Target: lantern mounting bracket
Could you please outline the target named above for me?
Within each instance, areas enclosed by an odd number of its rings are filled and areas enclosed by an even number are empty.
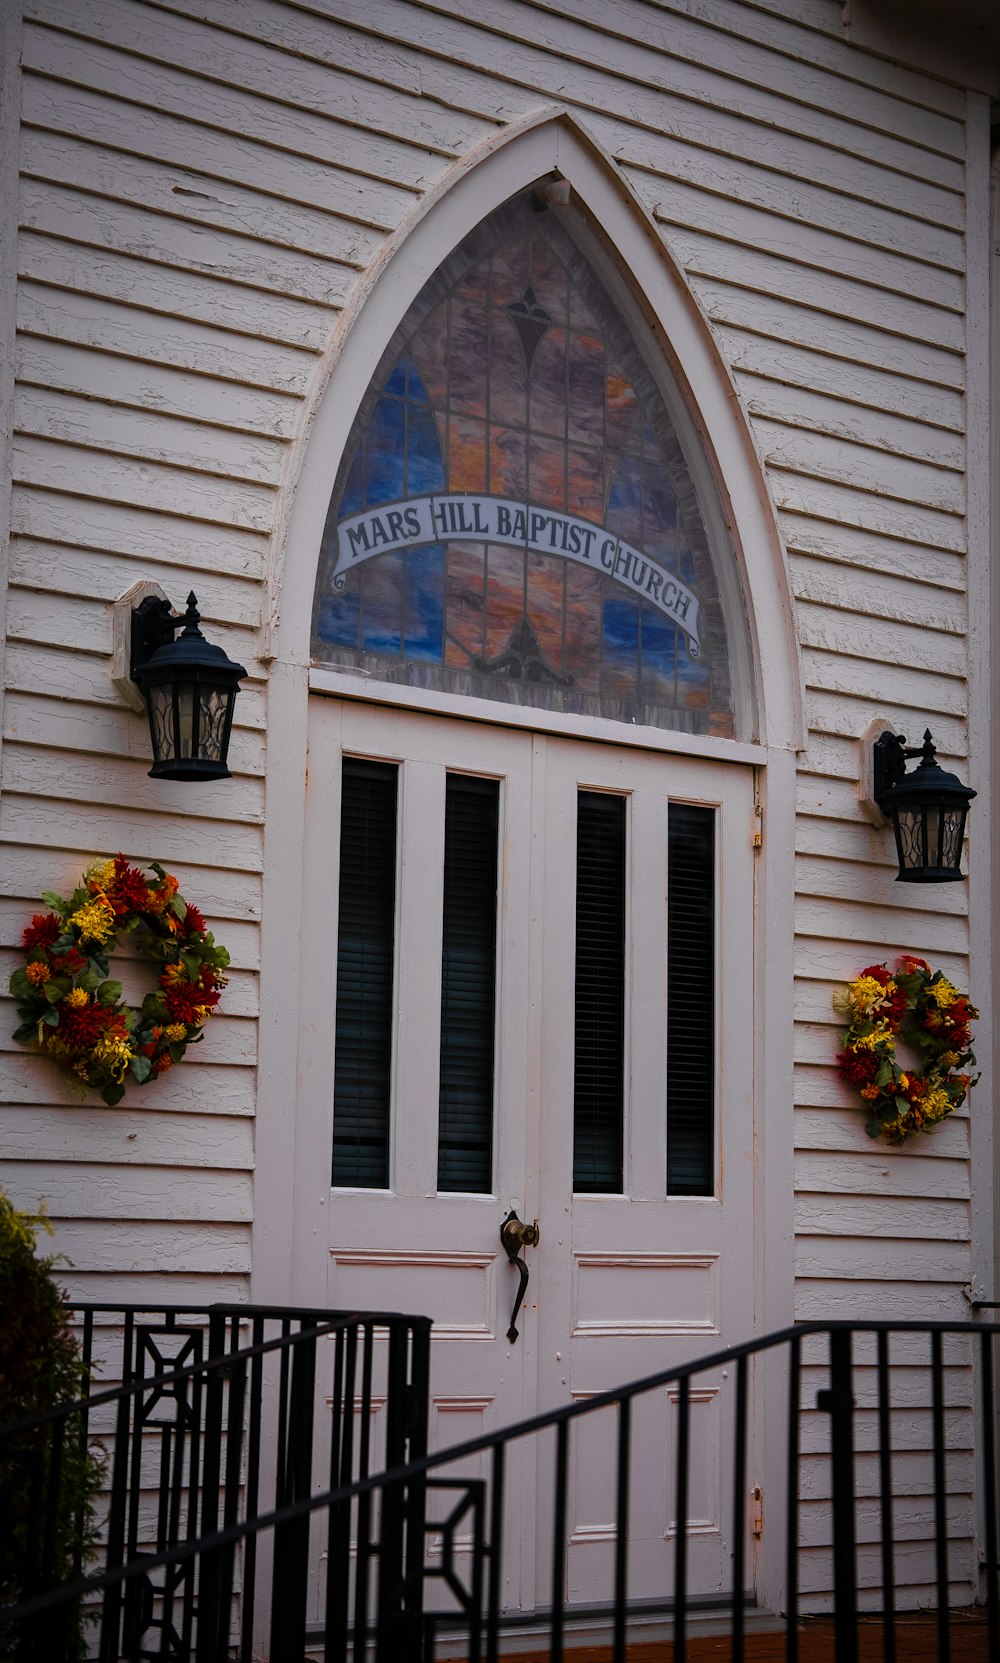
[[[130,672],[131,679],[139,685],[138,672],[157,648],[173,643],[177,630],[185,623],[184,615],[174,613],[171,602],[160,595],[150,594],[131,613],[131,639]]]
[[[888,792],[904,777],[906,760],[919,756],[928,761],[928,747],[930,751],[929,761],[933,761],[934,750],[929,729],[927,729],[923,746],[907,747],[904,735],[885,730],[873,744],[873,796],[883,813],[888,813],[885,802]]]

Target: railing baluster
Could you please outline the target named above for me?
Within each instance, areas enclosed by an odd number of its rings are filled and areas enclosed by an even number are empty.
[[[358,1498],[356,1530],[357,1552],[354,1585],[354,1656],[363,1661],[367,1634],[371,1552],[370,1545],[372,1510],[372,1496],[367,1492]],[[367,1477],[370,1469],[371,1424],[372,1420],[371,1401],[374,1353],[374,1327],[367,1321],[363,1326],[362,1409],[359,1451],[359,1477]],[[349,1552],[351,1509],[349,1504],[340,1508],[336,1516],[338,1552]],[[343,1605],[343,1651],[331,1654],[335,1663],[346,1657],[347,1613],[347,1575],[337,1585]],[[347,1543],[345,1550],[340,1547],[341,1539]]]
[[[613,1634],[613,1663],[626,1663],[628,1541],[629,1537],[629,1494],[631,1415],[631,1400],[627,1397],[619,1401],[618,1410],[614,1589]]]
[[[989,1663],[1000,1663],[1000,1596],[998,1592],[998,1554],[997,1485],[995,1417],[997,1410],[994,1394],[994,1349],[996,1338],[995,1333],[983,1332],[980,1337],[981,1426],[984,1478],[984,1506],[988,1649]]]
[[[950,1663],[949,1578],[947,1530],[947,1513],[942,1336],[940,1330],[933,1330],[931,1335],[934,1509],[935,1519],[935,1556],[937,1597],[938,1663]]]
[[[741,1355],[737,1361],[734,1415],[733,1502],[733,1570],[731,1616],[731,1663],[744,1663],[744,1599],[747,1495],[746,1487],[747,1415],[747,1357]]]
[[[93,1358],[94,1311],[90,1308],[84,1312],[83,1335],[81,1345],[81,1396],[85,1402],[80,1417],[79,1444],[79,1457],[81,1464],[86,1461],[89,1451],[89,1401]],[[73,1566],[79,1575],[82,1568],[82,1549],[85,1521],[82,1504],[76,1516]]]
[[[342,1367],[338,1377],[340,1397],[340,1440],[338,1485],[350,1484],[354,1475],[355,1385],[357,1366],[357,1329],[353,1325],[346,1333],[338,1336],[338,1342],[342,1342]],[[348,1629],[349,1609],[351,1507],[348,1503],[338,1514],[338,1551],[344,1559],[343,1573],[336,1582],[335,1589],[343,1608],[337,1619],[338,1629],[343,1633],[345,1648]],[[361,1516],[358,1520],[358,1555],[355,1561],[355,1653],[363,1657],[367,1617],[367,1575],[369,1560],[360,1556]]]
[[[896,1652],[895,1590],[894,1581],[894,1533],[891,1438],[889,1333],[881,1328],[877,1335],[878,1435],[883,1624],[883,1663],[895,1663]]]
[[[264,1355],[258,1354],[252,1358],[250,1381],[250,1398],[246,1458],[246,1510],[248,1518],[256,1518],[259,1504],[260,1457]],[[251,1663],[254,1633],[257,1553],[257,1537],[255,1533],[246,1540],[244,1554],[244,1579],[242,1609],[242,1632],[239,1663]],[[264,1336],[264,1317],[255,1314],[251,1328],[251,1346],[259,1346]]]
[[[854,1467],[852,1364],[852,1337],[849,1329],[837,1328],[830,1331],[830,1389],[819,1396],[818,1406],[827,1409],[831,1417],[831,1449],[835,1654],[836,1663],[857,1663],[857,1598]]]
[[[110,1570],[123,1564],[128,1494],[130,1398],[124,1395],[118,1400],[112,1462],[112,1478],[108,1516],[108,1539],[105,1557],[105,1569]],[[99,1663],[113,1663],[119,1652],[119,1636],[123,1595],[121,1583],[109,1587],[102,1605]],[[126,1314],[123,1335],[121,1373],[121,1386],[128,1386],[132,1379],[132,1354],[133,1314],[130,1310]]]
[[[225,1314],[217,1308],[210,1311],[208,1337],[208,1362],[205,1404],[204,1450],[201,1478],[200,1532],[203,1537],[217,1531],[222,1473],[221,1454],[225,1390],[222,1359],[225,1348]],[[220,1626],[219,1596],[221,1567],[218,1549],[202,1553],[198,1562],[196,1663],[216,1663]]]
[[[556,1428],[555,1488],[553,1522],[553,1561],[551,1607],[550,1663],[563,1663],[564,1651],[564,1613],[567,1546],[566,1542],[569,1426],[567,1419],[561,1419]]]
[[[690,1376],[686,1373],[678,1380],[677,1414],[675,1520],[674,1631],[674,1663],[687,1663],[687,1526],[689,1473],[690,1385]]]
[[[498,1442],[492,1449],[492,1469],[489,1553],[490,1557],[487,1618],[486,1649],[487,1663],[498,1663],[499,1643],[499,1615],[502,1578],[505,1464],[505,1446]]]
[[[798,1663],[799,1653],[798,1620],[799,1547],[798,1540],[799,1510],[799,1475],[801,1416],[801,1335],[792,1335],[788,1348],[788,1432],[786,1486],[786,1541],[785,1564],[787,1592],[786,1597],[786,1636],[785,1653],[786,1663]]]

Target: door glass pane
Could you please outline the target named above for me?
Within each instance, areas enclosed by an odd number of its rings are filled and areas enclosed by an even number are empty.
[[[493,1120],[499,782],[449,773],[446,786],[438,1171],[438,1190],[489,1193],[492,1182],[492,1124]]]
[[[669,807],[668,922],[667,1191],[669,1195],[710,1195],[714,1192],[715,966],[715,810],[673,802]]]
[[[336,1033],[332,1184],[387,1189],[389,1181],[389,1125],[394,936],[397,794],[397,767],[345,757],[343,769],[336,1015]]]
[[[623,1186],[623,1133],[625,938],[625,872],[626,798],[583,790],[578,797],[575,1014],[574,1143],[573,1186],[577,1192],[621,1193]]]

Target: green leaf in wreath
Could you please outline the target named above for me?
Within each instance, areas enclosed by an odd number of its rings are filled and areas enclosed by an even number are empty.
[[[72,979],[65,976],[58,976],[51,979],[45,983],[43,989],[45,997],[50,1004],[57,1004],[69,991],[72,986]]]
[[[71,909],[69,904],[60,896],[52,892],[42,892],[41,899],[49,908],[61,917],[66,917]]]
[[[876,1074],[874,1083],[881,1090],[888,1086],[893,1078],[893,1064],[887,1059],[883,1059]]]
[[[103,979],[100,970],[91,961],[83,972],[78,976],[78,985],[90,994],[95,992]]]
[[[183,899],[179,895],[175,895],[170,901],[168,910],[172,912],[174,916],[183,921],[187,913],[187,906]]]
[[[42,1016],[41,1021],[44,1025],[55,1028],[58,1027],[60,1018],[59,1013],[56,1009],[50,1007]]]
[[[865,1131],[870,1138],[876,1139],[880,1137],[883,1131],[882,1122],[876,1117],[872,1117],[867,1120],[865,1124]]]
[[[113,1108],[120,1103],[125,1093],[125,1086],[116,1082],[111,1082],[102,1090],[102,1097],[107,1106]]]
[[[149,1078],[152,1071],[151,1059],[140,1054],[131,1058],[129,1065],[130,1071],[138,1083],[145,1083]]]
[[[895,1103],[897,1111],[901,1116],[906,1115],[909,1111],[910,1105],[908,1099],[898,1094],[895,1098]]]
[[[886,1123],[893,1123],[897,1118],[898,1112],[894,1102],[889,1100],[883,1100],[877,1107],[876,1113],[880,1121]]]
[[[101,983],[96,990],[98,1001],[105,1006],[114,1005],[121,997],[123,986],[122,981],[106,980]]]
[[[37,1019],[24,1020],[15,1030],[13,1036],[14,1040],[19,1043],[26,1043],[34,1039],[37,1033]]]
[[[30,998],[34,990],[32,983],[28,980],[25,969],[19,968],[13,972],[10,978],[9,987],[10,992],[15,998],[22,999]]]

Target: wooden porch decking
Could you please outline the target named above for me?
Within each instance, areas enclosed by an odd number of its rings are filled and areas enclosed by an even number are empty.
[[[939,1663],[937,1620],[935,1613],[905,1613],[896,1617],[896,1663]],[[951,1654],[956,1663],[987,1663],[988,1639],[985,1610],[975,1609],[951,1612]],[[799,1663],[834,1663],[834,1638],[832,1618],[803,1618],[799,1624]],[[786,1654],[784,1629],[750,1633],[745,1637],[745,1663],[785,1663]],[[731,1643],[727,1635],[701,1635],[688,1638],[687,1663],[730,1663]],[[857,1663],[884,1663],[881,1618],[860,1618]],[[674,1651],[672,1641],[637,1642],[628,1648],[629,1663],[673,1663]],[[567,1663],[610,1663],[612,1655],[610,1645],[586,1645],[566,1649]],[[541,1646],[503,1654],[503,1663],[548,1663],[548,1652]]]

